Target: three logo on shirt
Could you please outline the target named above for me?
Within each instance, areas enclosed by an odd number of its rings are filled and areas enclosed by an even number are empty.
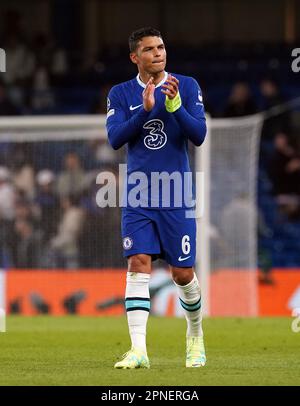
[[[149,134],[145,136],[144,140],[144,144],[148,149],[155,150],[162,148],[166,144],[167,140],[167,136],[165,132],[163,131],[164,127],[164,124],[162,120],[158,119],[153,119],[146,122],[143,127],[145,129],[150,130]]]

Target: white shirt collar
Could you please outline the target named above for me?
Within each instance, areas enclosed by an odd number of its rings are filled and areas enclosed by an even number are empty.
[[[160,87],[167,79],[168,77],[168,72],[165,72],[165,76],[164,77],[155,87],[156,88]],[[139,73],[136,78],[138,83],[140,83],[138,84],[144,88],[146,87],[146,84],[142,82],[139,76]]]

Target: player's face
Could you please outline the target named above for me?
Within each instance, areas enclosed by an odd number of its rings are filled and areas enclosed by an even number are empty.
[[[130,57],[133,63],[137,64],[139,70],[151,74],[157,74],[165,70],[166,62],[166,52],[165,47],[163,41],[160,37],[148,36],[150,37],[145,37],[139,42],[138,47],[136,51],[130,54]]]

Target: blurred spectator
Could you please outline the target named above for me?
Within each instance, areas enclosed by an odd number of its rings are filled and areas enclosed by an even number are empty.
[[[58,178],[57,189],[59,197],[66,197],[71,195],[76,196],[80,196],[84,190],[88,187],[88,180],[84,171],[81,165],[80,158],[76,152],[71,152],[66,154],[64,158],[64,170],[60,174]]]
[[[90,113],[93,114],[106,114],[107,112],[107,97],[112,86],[112,84],[108,83],[101,87],[99,94],[96,98],[92,103],[90,109]]]
[[[26,164],[14,172],[13,177],[13,181],[15,186],[19,191],[23,192],[28,199],[33,199],[35,191],[34,176],[34,171],[33,167],[27,164]]]
[[[32,87],[32,92],[31,105],[35,111],[41,111],[53,107],[55,103],[53,91],[51,89],[51,75],[54,69],[52,65],[55,51],[52,43],[47,35],[41,32],[37,33],[33,40],[33,47],[36,59],[36,68],[33,76]]]
[[[35,60],[34,56],[22,42],[15,33],[11,33],[7,39],[5,48],[6,54],[6,74],[4,75],[4,79],[8,84],[23,85],[29,83],[25,81],[27,81],[31,78],[34,72],[35,64]]]
[[[125,262],[122,256],[122,251],[120,248],[122,243],[120,221],[121,223],[121,210],[117,207],[109,207],[101,208],[97,206],[96,196],[99,189],[99,185],[95,185],[90,189],[90,193],[83,199],[83,204],[86,211],[86,215],[80,239],[80,248],[81,266],[89,268],[106,267],[121,267]],[[115,172],[116,178],[118,176]]]
[[[273,191],[275,195],[284,194],[298,194],[300,197],[300,156],[299,152],[291,143],[286,133],[278,133],[275,138],[274,144],[275,146],[275,151],[269,167],[269,172],[273,185]]]
[[[15,104],[12,103],[9,99],[7,93],[6,87],[2,81],[0,81],[0,116],[9,116],[18,115],[19,111]]]
[[[13,221],[8,221],[1,218],[1,215],[0,218],[0,268],[4,269],[12,265],[13,263],[13,255],[12,246],[13,248],[15,244],[14,235],[14,226]]]
[[[249,88],[248,84],[242,82],[238,82],[233,86],[229,100],[224,112],[225,117],[238,117],[250,115],[255,114],[257,110]]]
[[[46,169],[39,172],[36,177],[37,183],[37,193],[35,198],[35,202],[40,212],[40,219],[41,227],[43,231],[43,242],[47,242],[55,233],[57,226],[58,222],[59,210],[59,202],[58,198],[55,193],[54,186],[55,176],[52,171]]]
[[[113,163],[118,162],[119,162],[118,157],[118,155],[111,148],[106,140],[90,140],[87,145],[90,157],[95,163],[97,169],[104,168]]]
[[[220,224],[221,235],[224,240],[224,244],[227,248],[227,255],[224,256],[223,266],[227,266],[235,268],[249,268],[252,264],[252,254],[256,248],[253,244],[251,237],[244,230],[250,230],[257,222],[257,209],[245,193],[241,193],[234,198],[223,208]]]
[[[274,115],[273,115],[265,120],[262,131],[262,140],[273,140],[275,136],[278,132],[283,132],[290,133],[290,115],[288,111],[282,112],[274,111]],[[263,110],[268,110],[280,105],[284,103],[284,100],[280,93],[278,86],[273,80],[269,79],[265,79],[261,82],[260,87],[261,93],[264,99],[263,104]]]
[[[40,235],[38,231],[35,231],[33,226],[30,222],[24,219],[18,219],[15,224],[16,242],[14,260],[14,265],[18,268],[37,268],[39,265],[40,255],[41,257],[40,248]]]
[[[3,78],[6,84],[10,86],[10,96],[15,103],[19,106],[22,106],[25,102],[25,90],[29,85],[35,69],[35,59],[33,54],[28,49],[19,39],[15,33],[11,33],[6,40],[5,51],[6,49],[6,72]]]
[[[36,111],[42,111],[49,108],[53,107],[55,103],[53,94],[50,88],[49,75],[47,69],[43,66],[38,66],[34,73],[32,87],[32,93],[31,104],[32,108]]]
[[[68,70],[68,64],[66,54],[63,48],[57,48],[51,38],[43,32],[37,32],[33,40],[33,47],[36,59],[37,66],[43,67],[47,69],[47,73],[51,76],[58,76],[66,74]]]
[[[68,65],[67,56],[65,50],[61,48],[55,48],[53,51],[51,68],[51,72],[52,76],[56,79],[68,73]]]
[[[300,193],[300,153],[292,143],[289,138],[285,133],[278,133],[275,138],[275,151],[269,166],[269,173],[273,186],[273,192],[277,197],[277,201],[283,211],[287,214],[290,219],[297,218],[299,215]]]
[[[22,198],[17,201],[16,205],[15,214],[15,219],[16,221],[21,220],[26,221],[33,225],[37,227],[38,225],[38,220],[36,212],[34,212],[34,208],[32,204],[28,201],[23,198]]]
[[[7,220],[13,220],[15,216],[15,211],[16,197],[15,190],[14,186],[10,183],[11,175],[9,171],[6,167],[0,167],[0,218]]]
[[[12,174],[12,180],[17,190],[24,194],[27,199],[33,199],[35,191],[35,186],[33,162],[33,144],[24,142],[25,143],[19,143],[11,144],[11,150],[7,156],[7,162],[11,168]]]
[[[50,64],[51,64],[52,52],[52,47],[50,42],[49,39],[46,34],[42,32],[37,32],[39,33],[36,33],[32,41],[32,45],[36,60],[37,67],[38,66],[43,66],[49,68]]]
[[[272,274],[272,253],[271,249],[262,246],[258,243],[258,258],[259,278],[259,282],[263,284],[273,284],[274,280]],[[267,222],[266,224],[265,218],[262,211],[258,210],[257,226],[258,236],[259,240],[262,238],[271,242],[273,238],[274,234],[272,229],[268,227]]]
[[[54,266],[59,268],[61,267],[70,269],[79,267],[79,248],[78,241],[83,226],[84,218],[84,210],[78,206],[78,198],[73,196],[71,196],[62,198],[61,205],[63,212],[61,222],[59,223],[57,235],[52,239],[51,244],[54,255]]]

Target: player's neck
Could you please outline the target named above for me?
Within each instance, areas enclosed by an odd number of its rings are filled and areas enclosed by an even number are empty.
[[[151,77],[153,77],[154,83],[154,85],[156,85],[160,83],[164,78],[166,73],[165,70],[156,74],[150,74],[146,72],[139,72],[139,77],[141,81],[145,84],[147,84],[147,83]]]

